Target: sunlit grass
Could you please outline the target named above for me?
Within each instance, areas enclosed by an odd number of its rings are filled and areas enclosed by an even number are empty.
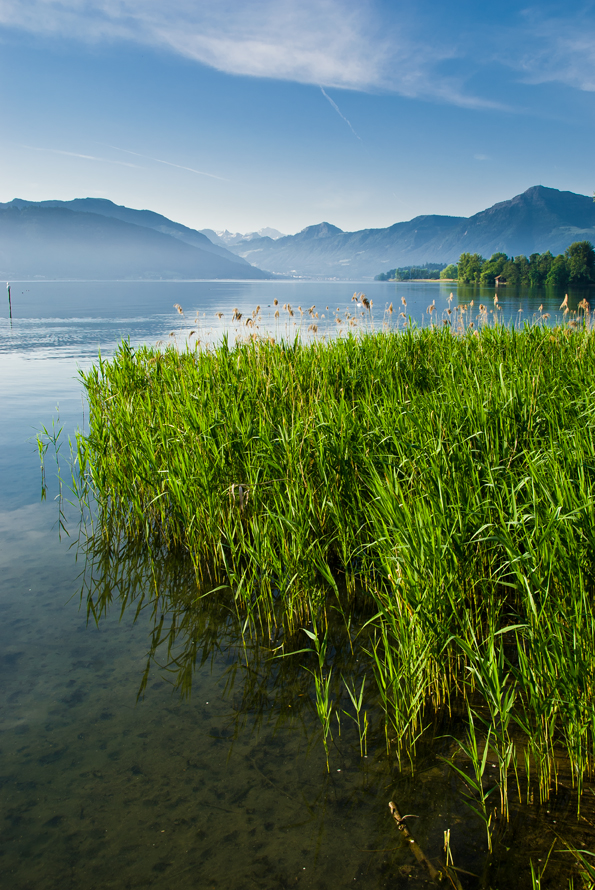
[[[256,340],[231,347],[226,340],[209,351],[120,347],[115,356],[82,374],[90,409],[89,434],[78,436],[79,485],[88,486],[97,501],[97,520],[107,538],[137,540],[151,547],[189,553],[200,592],[229,587],[245,630],[283,625],[290,634],[316,620],[310,639],[323,642],[326,610],[339,608],[348,626],[354,601],[367,603],[369,620],[361,652],[385,713],[387,744],[412,757],[431,710],[464,701],[472,714],[473,744],[481,767],[486,743],[497,766],[500,812],[507,817],[511,787],[526,796],[533,781],[544,801],[556,785],[562,755],[578,798],[595,759],[595,618],[592,599],[595,588],[595,342],[588,326],[550,329],[537,325],[516,332],[499,326],[454,334],[450,328],[371,333],[321,342]],[[315,672],[326,751],[334,704],[329,691],[333,655],[325,653]],[[361,694],[356,709],[361,747],[366,736],[360,720]],[[483,791],[477,799],[490,826]]]

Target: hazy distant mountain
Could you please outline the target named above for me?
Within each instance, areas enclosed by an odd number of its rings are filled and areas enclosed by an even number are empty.
[[[245,240],[250,240],[255,237],[269,237],[275,240],[285,236],[285,234],[274,228],[268,227],[263,227],[255,232],[249,233],[243,236]]]
[[[462,252],[478,252],[487,258],[499,250],[511,255],[564,251],[574,240],[595,240],[595,205],[590,197],[535,185],[522,194],[467,218],[426,215],[385,228],[346,232],[326,222],[310,226],[295,235],[284,236],[273,228],[242,236],[188,228],[150,211],[123,207],[103,199],[88,198],[71,201],[27,202],[19,199],[0,205],[0,277],[7,279],[36,277],[57,278],[216,278],[249,279],[274,277],[271,273],[317,278],[367,279],[391,268],[456,261]],[[222,235],[229,239],[226,247]]]
[[[515,198],[498,204],[469,218],[431,215],[422,216],[382,229],[370,229],[349,233],[327,223],[308,227],[298,234],[273,240],[265,237],[228,245],[231,250],[260,267],[276,273],[320,278],[371,278],[380,272],[400,266],[421,265],[428,262],[445,263],[456,261],[462,252],[477,252],[487,257],[500,250],[512,256],[550,250],[555,254],[561,252],[575,240],[595,240],[595,205],[590,197],[536,185]]]
[[[535,186],[508,201],[501,202],[463,221],[457,232],[451,232],[440,247],[450,255],[448,261],[466,251],[477,252],[487,257],[499,251],[512,255],[539,253],[548,250],[555,254],[561,253],[575,240],[595,240],[595,204],[591,197],[541,186]]]
[[[232,233],[227,230],[221,231],[215,231],[211,229],[203,229],[199,230],[216,245],[235,245],[258,238],[269,237],[273,240],[284,237],[284,234],[273,228],[269,227],[264,227],[257,231],[245,234],[239,233]]]
[[[6,280],[23,278],[110,279],[166,279],[170,278],[197,279],[209,278],[230,279],[255,279],[272,278],[271,274],[245,263],[239,263],[217,253],[188,243],[150,227],[130,223],[110,216],[24,202],[12,202],[8,205],[0,205],[0,277]]]
[[[201,232],[187,227],[152,211],[132,209],[122,205],[117,205],[110,200],[97,198],[82,198],[69,201],[52,200],[37,202],[16,199],[5,204],[0,204],[0,208],[17,207],[40,207],[61,208],[77,212],[94,213],[108,217],[116,218],[126,222],[152,229],[171,236],[200,249],[223,256],[230,261],[245,265],[247,261],[218,244],[213,242]]]
[[[348,233],[326,222],[306,228],[294,236],[286,236],[275,241],[269,238],[255,239],[235,245],[230,245],[230,249],[252,262],[273,270],[284,268],[284,274],[288,274],[308,277],[371,278],[380,270],[404,264],[410,256],[414,256],[425,243],[445,235],[450,229],[459,224],[461,218],[433,216],[421,216],[410,222],[397,224],[385,229],[371,229]],[[429,261],[437,259],[432,255]]]

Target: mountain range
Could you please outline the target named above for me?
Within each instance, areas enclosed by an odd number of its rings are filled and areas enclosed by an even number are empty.
[[[118,279],[271,279],[274,275],[256,268],[243,258],[212,242],[202,233],[172,221],[152,211],[131,209],[104,199],[86,198],[67,201],[30,202],[18,199],[0,205],[0,277],[7,279],[45,278]]]
[[[211,229],[205,229],[199,230],[205,235],[214,243],[227,246],[241,242],[246,242],[258,238],[269,237],[273,240],[283,237],[285,237],[283,233],[276,229],[269,227],[264,227],[256,231],[244,234],[240,233],[232,233],[227,230],[221,231],[215,231]]]
[[[345,279],[370,278],[391,268],[430,263],[454,263],[463,252],[479,253],[487,258],[499,250],[510,256],[550,250],[555,254],[562,252],[575,240],[595,240],[595,204],[590,197],[535,185],[518,196],[495,205],[470,217],[425,215],[384,228],[345,232],[327,222],[307,227],[297,234],[278,238],[255,238],[228,244],[229,250],[264,269],[283,275]]]
[[[368,279],[391,268],[428,263],[454,263],[464,251],[489,257],[500,250],[510,256],[551,250],[555,254],[562,252],[575,240],[595,241],[595,204],[590,197],[536,185],[517,196],[469,217],[425,215],[384,228],[346,232],[327,222],[309,226],[294,235],[283,236],[276,230],[263,230],[243,236],[189,228],[152,211],[130,209],[105,199],[85,198],[68,201],[33,202],[17,199],[0,205],[0,278],[165,279],[268,279],[280,276],[328,279]]]

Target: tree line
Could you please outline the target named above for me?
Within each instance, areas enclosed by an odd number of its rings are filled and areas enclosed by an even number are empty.
[[[586,285],[595,284],[595,249],[589,241],[579,241],[570,245],[562,255],[554,256],[549,250],[542,254],[534,253],[528,257],[524,256],[508,257],[504,252],[495,253],[488,261],[476,253],[462,253],[456,266],[446,267],[457,273],[448,276],[443,273],[443,277],[456,277],[460,283],[475,283],[489,285],[504,283],[508,285],[547,286]]]
[[[382,281],[388,281],[392,280],[401,281],[426,279],[438,279],[441,275],[441,270],[445,269],[445,264],[435,263],[428,263],[422,266],[418,266],[402,267],[393,269],[375,276],[375,280]]]
[[[533,286],[545,286],[590,285],[595,284],[595,249],[589,241],[578,241],[570,245],[563,254],[555,256],[549,251],[523,256],[510,257],[502,252],[495,253],[489,260],[476,253],[462,253],[457,264],[428,263],[424,265],[398,268],[377,275],[375,280],[384,281],[394,280],[401,281],[421,279],[458,279],[458,283],[471,284],[494,285],[498,278],[498,284]]]

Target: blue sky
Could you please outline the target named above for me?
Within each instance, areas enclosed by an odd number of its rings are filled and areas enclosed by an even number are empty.
[[[425,213],[469,215],[537,184],[589,194],[595,189],[595,4],[554,3],[529,6],[511,2],[372,2],[345,0],[167,0],[0,0],[0,200],[101,196],[132,207],[153,209],[187,225],[247,232],[269,225],[290,233],[324,219],[347,230],[387,225]]]

